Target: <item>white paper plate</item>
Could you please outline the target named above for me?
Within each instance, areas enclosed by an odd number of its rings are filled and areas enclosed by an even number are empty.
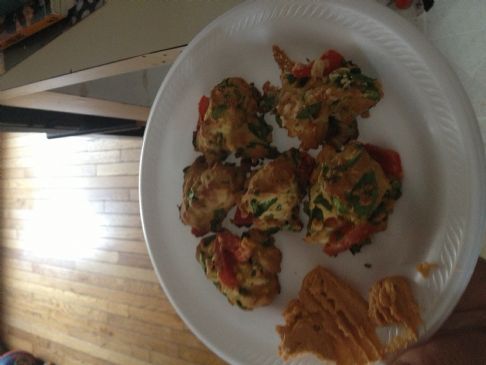
[[[144,139],[140,178],[141,211],[145,235],[152,261],[164,290],[179,314],[195,334],[209,347],[224,359],[232,363],[251,364],[282,364],[277,354],[279,340],[274,327],[283,322],[281,314],[289,300],[297,295],[303,276],[318,264],[326,266],[358,288],[364,296],[374,281],[388,275],[404,275],[412,280],[425,323],[422,339],[432,334],[449,314],[460,297],[470,277],[481,247],[486,214],[484,157],[478,127],[470,104],[458,80],[439,53],[406,21],[389,10],[372,2],[360,1],[271,0],[246,2],[215,20],[196,37],[177,60],[164,80],[152,108]],[[198,99],[226,76],[241,76],[261,87],[266,79],[278,84],[279,71],[272,57],[271,44],[279,44],[294,59],[315,58],[328,48],[336,49],[362,67],[365,73],[379,78],[383,82],[385,96],[367,119],[359,121],[360,140],[395,149],[401,154],[404,169],[403,194],[390,218],[388,230],[376,235],[373,243],[356,256],[346,252],[335,258],[326,257],[319,248],[305,245],[300,234],[281,232],[276,235],[277,246],[284,252],[280,278],[282,292],[271,306],[247,312],[231,306],[205,277],[195,258],[195,249],[198,241],[179,220],[177,207],[182,195],[183,168],[197,157],[190,141],[197,118]],[[441,267],[425,280],[416,272],[415,265],[424,261],[437,262]],[[273,131],[277,146],[286,144],[285,132]],[[315,359],[308,357],[295,362],[315,363]],[[365,268],[364,263],[372,263],[372,269]]]

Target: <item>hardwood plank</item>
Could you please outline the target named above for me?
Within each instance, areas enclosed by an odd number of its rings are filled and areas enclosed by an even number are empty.
[[[105,202],[104,209],[105,212],[110,213],[122,213],[139,214],[140,212],[140,208],[138,203],[132,202]]]
[[[125,240],[105,238],[98,238],[93,242],[93,246],[101,249],[114,250],[118,251],[120,255],[123,253],[130,253],[147,254],[147,249],[145,241],[141,240]]]
[[[0,228],[0,238],[4,239],[5,238],[16,238],[17,236],[17,230],[12,228]]]
[[[146,296],[131,293],[131,292],[113,289],[83,282],[79,282],[67,279],[51,278],[46,283],[46,277],[36,272],[31,272],[20,267],[16,264],[13,264],[6,259],[2,274],[6,277],[22,281],[28,280],[29,283],[34,283],[40,285],[47,285],[52,288],[66,291],[70,291],[76,294],[90,296],[94,298],[101,299],[111,298],[116,299],[116,303],[127,304],[132,306],[154,311],[167,311],[172,309],[170,304],[162,293],[160,297]]]
[[[33,353],[35,354],[44,360],[53,362],[60,365],[68,364],[77,365],[81,364],[100,365],[115,365],[111,362],[108,362],[89,355],[82,352],[76,351],[68,347],[62,345],[56,342],[54,342],[21,330],[17,328],[4,324],[9,333],[26,339],[33,344]]]
[[[63,189],[8,189],[4,188],[2,193],[6,196],[11,197],[15,196],[16,199],[44,200],[51,200],[60,195],[64,196],[69,195],[80,197],[88,201],[125,201],[130,200],[130,189],[71,189],[69,188]]]
[[[110,238],[130,240],[137,240],[144,241],[143,233],[140,228],[113,227],[100,227],[100,237],[105,238]]]
[[[134,175],[138,175],[139,169],[139,162],[123,162],[121,163],[109,164],[105,164],[97,165],[96,170],[96,176],[113,176]]]
[[[136,162],[140,161],[141,153],[141,149],[139,148],[137,149],[126,149],[121,151],[121,161],[125,162],[138,161]]]
[[[155,341],[151,341],[151,346],[139,346],[142,348],[152,351],[163,352],[168,355],[173,355],[175,346],[180,346],[194,350],[201,349],[200,344],[192,340],[192,336],[185,330],[174,329],[167,326],[159,326],[156,333],[153,329],[158,327],[152,324],[144,323],[132,318],[125,318],[114,315],[108,315],[109,320],[106,320],[106,314],[95,309],[88,309],[84,312],[76,313],[70,313],[67,315],[59,316],[60,311],[54,303],[34,301],[36,303],[31,303],[32,300],[21,302],[9,300],[5,308],[5,313],[10,317],[19,317],[33,321],[45,321],[51,324],[49,329],[64,332],[89,341],[94,336],[102,332],[106,337],[103,342],[109,341],[111,342],[133,344],[133,335],[138,334],[147,340],[147,333],[153,333],[149,336]],[[161,342],[169,345],[167,346],[160,346]],[[91,315],[97,317],[95,320]],[[98,343],[101,341],[97,340],[94,342]],[[127,326],[132,328],[126,329]],[[170,337],[166,336],[170,333]]]
[[[125,344],[137,344],[140,348],[150,350],[151,355],[155,353],[169,355],[167,356],[176,357],[179,351],[180,345],[168,341],[164,339],[156,338],[152,336],[144,336],[132,331],[127,331],[117,328],[112,328],[109,323],[103,332],[109,333],[110,339]],[[192,347],[195,349],[204,349],[197,340],[195,340],[196,347]],[[82,321],[81,326],[85,325],[84,321]]]
[[[116,321],[116,316],[109,315],[108,322],[115,322],[117,326],[126,330],[136,332],[143,335],[158,338],[165,339],[191,347],[195,347],[200,346],[200,342],[188,331],[180,331],[163,326],[159,326],[142,322],[129,318],[122,321]]]
[[[155,275],[151,270],[142,270],[119,265],[104,265],[105,270],[101,270],[97,268],[92,271],[90,270],[91,266],[100,265],[99,263],[91,263],[84,259],[82,264],[79,261],[71,262],[72,268],[62,266],[62,261],[56,266],[53,265],[53,259],[45,259],[46,263],[42,263],[40,259],[32,263],[32,271],[49,277],[62,278],[74,281],[87,283],[112,289],[121,290],[136,294],[157,297],[161,297],[162,293],[157,281],[154,279]],[[136,272],[141,272],[142,279],[136,277]],[[119,270],[117,266],[121,267]],[[105,271],[104,273],[99,271]]]
[[[22,210],[26,212],[30,212],[39,205],[45,204],[45,199],[11,199],[7,198],[3,199],[0,198],[0,205],[5,211]],[[104,202],[89,201],[89,209],[96,213],[101,213],[105,212],[105,207]],[[19,214],[23,214],[20,211]],[[126,213],[134,214],[130,212]]]
[[[38,336],[41,336],[51,341],[60,343],[75,350],[87,353],[96,353],[99,358],[108,361],[114,361],[114,363],[122,365],[148,365],[149,363],[115,351],[111,351],[100,346],[84,340],[79,339],[71,335],[64,333],[60,333],[57,331],[46,331],[42,322],[34,319],[26,320],[20,316],[15,316],[11,314],[6,320],[9,325],[14,326]]]
[[[141,296],[140,300],[147,300],[148,303],[150,298],[154,299],[152,309],[160,307],[170,308],[170,305],[157,284],[149,283],[131,279],[121,279],[117,277],[102,275],[98,275],[86,272],[82,272],[71,270],[65,268],[39,264],[37,263],[32,265],[32,272],[39,274],[43,276],[50,275],[54,278],[68,281],[72,283],[88,284],[96,288],[112,290],[117,294],[124,291],[127,295],[137,295]]]
[[[46,170],[45,168],[33,166],[32,168],[27,170],[22,177],[26,178],[45,177],[61,177],[67,175],[73,177],[87,177],[96,175],[96,170],[95,166],[89,165],[74,165],[72,166],[64,164],[64,165],[51,168]],[[16,178],[13,176],[8,172],[5,173],[11,178]]]
[[[35,266],[41,264],[54,265],[61,268],[68,269],[75,269],[75,262],[62,258],[54,257],[40,256],[36,253],[32,253],[28,251],[8,248],[9,247],[4,247],[2,250],[3,259],[8,260],[14,259],[19,261],[25,264],[30,262],[33,270]]]
[[[34,205],[35,201],[26,199],[14,198],[2,197],[0,194],[0,202],[1,206],[5,209],[32,209]]]
[[[89,152],[66,152],[61,148],[48,151],[43,150],[43,156],[36,154],[29,155],[27,156],[23,155],[19,157],[11,156],[7,154],[3,154],[2,160],[2,166],[8,168],[22,167],[27,168],[33,168],[42,163],[48,164],[46,163],[49,158],[58,158],[62,156],[62,162],[66,164],[75,165],[109,163],[120,162],[120,151],[118,150],[97,151]],[[66,155],[59,155],[62,151]]]
[[[126,317],[128,316],[128,305],[107,300],[103,298],[98,298],[87,295],[76,293],[43,285],[22,281],[10,277],[3,278],[5,286],[4,293],[12,292],[12,294],[21,291],[31,293],[35,296],[39,296],[42,298],[54,298],[72,303],[77,303],[78,305],[97,308],[104,311],[121,316]]]
[[[141,227],[138,203],[138,167],[142,139],[85,136],[58,140],[48,140],[42,135],[0,134],[0,295],[0,318],[3,340],[12,346],[20,346],[47,360],[62,364],[118,365],[123,364],[218,364],[223,363],[191,334],[174,310],[159,286],[149,258]],[[55,160],[56,164],[47,163]]]
[[[105,306],[106,311],[91,305],[81,305],[71,300],[67,300],[65,296],[58,292],[50,294],[58,294],[58,296],[45,296],[44,292],[40,293],[27,289],[39,289],[34,286],[19,285],[17,288],[10,287],[5,291],[6,297],[4,302],[5,310],[9,309],[23,311],[29,310],[34,313],[40,312],[43,316],[49,315],[57,318],[57,321],[72,321],[65,323],[70,323],[76,327],[85,326],[89,329],[93,328],[95,322],[103,325],[108,324],[108,315],[116,319],[115,323],[125,322],[129,319],[142,325],[146,324],[151,325],[158,324],[164,327],[181,331],[186,330],[185,326],[175,313],[171,312],[156,312],[142,309],[130,306],[126,306],[126,311],[122,311],[122,315],[115,313],[109,308]]]
[[[86,253],[89,255],[90,260],[108,263],[123,263],[120,260],[119,253],[115,251],[102,250],[90,247],[89,252]],[[11,249],[20,251],[15,256],[29,257],[35,254],[31,252],[32,248],[32,244],[21,240],[3,240],[3,247],[7,249]],[[137,266],[135,265],[129,265],[130,261],[124,258],[121,260],[127,264],[127,266]],[[152,266],[141,266],[142,264],[136,267],[144,267],[149,268]],[[140,262],[143,262],[143,258],[140,258]],[[130,254],[124,253],[124,255],[132,255]],[[6,257],[9,257],[8,252]],[[134,257],[134,262],[136,259]],[[147,257],[145,261],[147,261]]]
[[[4,253],[3,255],[4,250],[2,247],[2,264],[0,268],[0,272],[2,272],[2,275],[9,275],[13,268],[17,269],[15,270],[21,270],[23,274],[24,273],[28,272],[29,273],[33,271],[33,267],[32,263],[27,261],[9,258],[5,257]]]
[[[219,359],[216,355],[203,350],[185,347],[181,348],[178,353],[179,357],[192,363],[197,363],[203,365],[222,365],[227,364],[223,360]]]
[[[130,195],[130,200],[133,201],[139,201],[139,193],[138,189],[130,189],[129,193]]]
[[[15,290],[9,290],[5,293],[9,294],[5,299],[3,304],[7,313],[24,313],[26,317],[29,312],[37,317],[51,321],[60,324],[67,320],[72,320],[74,317],[85,318],[86,324],[92,325],[92,322],[99,323],[107,323],[107,313],[94,308],[75,305],[66,301],[48,297],[41,297],[31,292],[27,292],[17,289]]]
[[[12,178],[25,178],[27,174],[26,170],[23,168],[11,167],[13,168],[4,169],[0,168],[1,174],[5,176],[8,176]]]
[[[5,342],[5,346],[6,346],[10,349],[26,351],[32,353],[33,351],[33,345],[30,341],[11,335],[7,333],[7,334],[3,336]]]
[[[3,218],[7,218],[19,220],[24,220],[30,218],[33,212],[29,209],[10,209],[6,208],[2,203],[3,210],[0,212],[0,216]]]
[[[152,264],[147,254],[142,254],[122,252],[118,252],[118,259],[117,263],[120,264],[130,266],[152,269]]]
[[[4,156],[20,157],[31,156],[40,151],[43,153],[63,150],[62,151],[69,154],[87,152],[116,151],[114,150],[127,151],[140,150],[142,145],[142,138],[131,136],[122,136],[88,135],[49,140],[42,133],[40,136],[36,134],[34,143],[29,139],[24,143],[23,138],[19,141],[13,139],[9,139],[0,146],[0,150],[3,151]],[[139,161],[139,157],[133,161]],[[88,154],[87,156],[93,156],[93,154]]]
[[[63,364],[78,365],[82,364],[103,365],[113,365],[113,363],[109,363],[81,353],[51,341],[46,340],[27,332],[21,330],[4,323],[2,323],[2,327],[6,329],[6,336],[7,340],[11,336],[21,338],[31,343],[33,348],[32,351],[38,357],[44,360],[53,362],[56,364]]]
[[[114,187],[112,188],[132,188],[138,186],[138,176],[109,177],[101,176],[97,176],[93,177],[79,177],[37,178],[10,179],[4,182],[4,187],[7,189],[29,189],[36,188],[53,189],[66,187],[78,189],[88,189],[92,188],[99,189]]]
[[[131,241],[115,239],[106,239],[98,238],[90,242],[90,250],[111,251],[117,252],[119,256],[119,262],[124,262],[124,260],[129,267],[131,261],[130,257],[124,259],[120,259],[120,255],[126,254],[139,254],[148,258],[147,254],[147,250],[145,242],[135,240]],[[1,238],[5,247],[16,248],[22,248],[31,247],[31,245],[20,239],[12,238]],[[92,251],[96,253],[98,251]],[[137,260],[135,257],[133,260]]]
[[[76,260],[76,266],[81,270],[96,273],[110,275],[114,275],[118,277],[129,279],[133,279],[150,282],[159,284],[157,279],[153,270],[150,270],[139,268],[121,265],[115,265],[111,264],[94,262],[86,260]]]
[[[9,148],[11,147],[28,146],[26,145],[34,146],[38,143],[46,139],[45,134],[41,133],[15,133],[2,133],[2,138],[4,142],[3,145]]]
[[[131,227],[141,227],[141,220],[139,214],[98,214],[97,218],[100,224],[104,226],[110,226]]]

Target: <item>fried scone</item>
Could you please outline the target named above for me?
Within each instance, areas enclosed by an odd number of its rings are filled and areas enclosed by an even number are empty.
[[[229,210],[236,204],[240,197],[245,182],[246,170],[233,164],[224,164],[219,162],[209,166],[204,157],[201,156],[195,160],[193,164],[184,169],[184,177],[182,203],[180,207],[180,218],[183,223],[192,227],[192,233],[198,237],[203,235],[211,231],[218,231]]]
[[[280,291],[280,286],[278,278],[282,256],[280,250],[274,246],[274,240],[272,236],[256,230],[251,230],[243,234],[241,238],[226,230],[202,239],[197,247],[196,258],[200,263],[205,274],[226,297],[232,305],[236,304],[241,308],[247,310],[270,304]]]
[[[253,224],[254,228],[267,231],[274,231],[284,228],[294,231],[300,231],[303,227],[299,216],[300,202],[305,193],[314,164],[313,158],[309,155],[296,149],[291,149],[265,165],[253,173],[249,179],[244,193],[238,206],[234,221],[235,225],[248,225]]]
[[[405,277],[395,276],[391,277],[387,277],[375,283],[369,291],[369,317],[373,320],[375,324],[383,326],[392,325],[401,325],[405,329],[389,343],[387,347],[387,352],[393,352],[405,347],[411,343],[417,341],[419,328],[422,322],[418,305],[415,300],[409,281]]]
[[[383,95],[382,87],[379,81],[364,75],[359,67],[349,61],[344,60],[343,56],[333,50],[326,51],[319,58],[304,64],[292,61],[282,49],[274,44],[273,54],[281,72],[280,76],[281,88],[272,85],[268,82],[263,85],[264,95],[262,103],[264,111],[273,111],[280,126],[287,129],[289,136],[296,137],[300,140],[302,149],[313,149],[326,142],[339,147],[348,141],[358,137],[358,132],[356,120],[358,116],[367,117],[371,108],[377,104]]]
[[[311,186],[309,192],[309,220],[305,241],[324,245],[324,251],[329,255],[334,256],[350,248],[353,253],[358,251],[363,244],[369,243],[372,234],[386,229],[388,217],[393,210],[394,203],[401,195],[401,188],[402,170],[400,156],[395,151],[384,149],[371,145],[365,145],[358,142],[349,142],[340,152],[327,145],[322,148],[317,158],[317,165],[311,177]]]
[[[193,144],[196,150],[204,154],[209,162],[223,160],[230,154],[234,153],[239,156],[255,160],[271,156],[277,151],[270,145],[272,141],[272,127],[266,123],[260,110],[260,105],[261,94],[252,84],[248,84],[244,79],[237,77],[231,77],[223,80],[212,89],[210,98],[203,96],[199,103],[199,117],[196,130],[193,135]]]
[[[303,281],[298,298],[291,301],[284,312],[285,325],[277,327],[277,331],[281,338],[279,349],[280,356],[285,360],[307,353],[311,353],[325,361],[335,361],[338,365],[365,364],[380,359],[383,353],[383,348],[376,334],[374,325],[368,316],[368,306],[366,302],[353,288],[324,268],[319,266],[307,274]]]

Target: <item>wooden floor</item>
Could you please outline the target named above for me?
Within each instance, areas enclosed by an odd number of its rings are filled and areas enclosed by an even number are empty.
[[[0,134],[0,268],[1,338],[9,348],[24,349],[56,364],[136,365],[149,364],[219,364],[223,363],[192,335],[175,313],[159,286],[149,260],[143,238],[138,207],[138,171],[141,139],[113,137],[77,137],[48,141],[43,134]]]

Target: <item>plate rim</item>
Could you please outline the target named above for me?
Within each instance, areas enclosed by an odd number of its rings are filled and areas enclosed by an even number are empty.
[[[455,262],[466,268],[460,280],[456,280],[456,289],[449,300],[450,306],[445,312],[444,318],[436,323],[420,341],[426,341],[442,324],[453,310],[461,297],[473,273],[476,261],[479,257],[486,228],[486,194],[480,187],[486,185],[486,165],[484,151],[484,145],[481,139],[478,122],[470,101],[460,81],[447,60],[427,38],[408,21],[393,11],[373,1],[344,0],[306,0],[301,3],[325,3],[346,7],[366,15],[384,26],[398,36],[409,46],[429,62],[434,62],[434,75],[440,80],[439,84],[449,84],[447,88],[441,90],[450,102],[455,105],[450,107],[455,115],[466,116],[460,120],[467,123],[467,127],[460,130],[464,135],[464,140],[471,140],[470,146],[467,151],[475,155],[470,164],[478,169],[470,169],[472,194],[479,192],[478,199],[471,199],[470,206],[470,220],[467,225],[467,233],[474,235],[475,228],[478,238],[475,247],[470,248],[470,255],[464,255],[464,249],[460,252]],[[144,187],[147,181],[144,177],[146,171],[148,147],[147,137],[155,124],[154,117],[156,106],[166,85],[178,67],[197,44],[214,28],[222,21],[243,9],[253,7],[259,1],[251,0],[237,5],[216,18],[202,29],[189,43],[173,64],[160,86],[150,110],[142,146],[139,174],[139,191],[140,213],[144,237],[150,259],[159,282],[172,306],[190,330],[212,351],[227,362],[235,363],[235,359],[214,344],[195,326],[179,307],[167,288],[165,281],[161,274],[151,246],[149,235],[146,228],[146,219],[144,212]],[[265,3],[284,4],[297,3],[293,0],[264,0]]]

